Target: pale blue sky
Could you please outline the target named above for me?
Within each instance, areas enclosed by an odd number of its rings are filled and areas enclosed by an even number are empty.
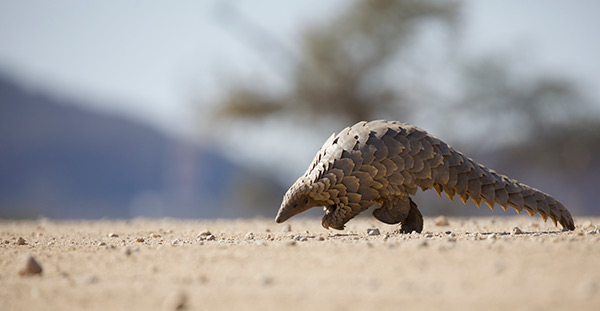
[[[193,120],[190,116],[190,96],[200,94],[208,102],[218,96],[222,77],[251,76],[271,78],[275,88],[278,72],[251,48],[234,35],[235,31],[223,25],[219,1],[144,1],[140,2],[96,1],[90,2],[55,0],[51,1],[0,1],[0,71],[9,73],[35,88],[50,89],[70,96],[95,99],[95,108],[120,113],[149,122],[169,131],[180,133],[194,129]],[[600,99],[600,2],[592,0],[582,1],[541,0],[529,1],[512,1],[472,0],[465,3],[464,52],[473,54],[524,49],[531,57],[529,65],[544,71],[565,74],[588,86],[591,93]],[[343,1],[309,1],[245,0],[232,1],[243,13],[292,48],[300,29],[308,24],[326,20],[348,3]]]

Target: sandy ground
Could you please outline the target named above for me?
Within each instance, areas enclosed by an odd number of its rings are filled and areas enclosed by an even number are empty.
[[[575,310],[600,310],[600,218],[576,218],[577,229],[573,232],[565,232],[536,218],[521,217],[495,218],[449,218],[450,226],[436,226],[431,218],[426,219],[424,234],[397,234],[395,228],[367,218],[352,220],[345,231],[328,231],[321,228],[319,219],[293,219],[288,224],[278,225],[269,219],[218,221],[198,221],[158,220],[57,222],[48,220],[24,222],[0,221],[0,310],[328,310],[449,310],[453,309],[504,310],[556,310],[568,308]],[[42,265],[43,273],[31,276],[18,276],[22,257],[30,254]],[[368,228],[379,228],[381,235],[367,235]],[[208,229],[215,239],[197,235]],[[524,234],[512,234],[515,225],[522,230]],[[24,245],[18,245],[19,236],[24,239]]]

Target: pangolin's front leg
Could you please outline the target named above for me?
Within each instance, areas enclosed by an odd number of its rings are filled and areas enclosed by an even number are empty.
[[[336,206],[326,207],[326,213],[322,220],[322,226],[327,229],[331,228],[339,230],[343,230],[346,223],[360,213],[365,210],[369,208],[372,202],[362,201],[358,203],[351,203],[347,205]]]
[[[387,224],[396,224],[401,223],[400,231],[403,233],[408,233],[415,231],[420,233],[423,228],[423,217],[417,206],[409,196],[401,196],[382,202],[381,207],[372,212],[375,218]]]

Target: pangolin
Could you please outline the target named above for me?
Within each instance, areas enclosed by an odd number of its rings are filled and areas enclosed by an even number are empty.
[[[331,136],[319,150],[306,172],[286,192],[276,218],[277,223],[284,222],[291,217],[315,206],[324,206],[325,214],[322,220],[322,227],[342,230],[348,221],[374,204],[380,205],[373,213],[375,218],[387,224],[401,224],[400,231],[406,233],[423,231],[423,217],[417,206],[410,197],[421,187],[422,191],[432,188],[440,195],[444,191],[451,200],[457,194],[465,204],[470,198],[479,206],[483,200],[492,210],[497,202],[505,211],[511,205],[519,214],[524,208],[532,217],[536,212],[546,221],[548,217],[568,230],[574,230],[574,222],[570,213],[562,204],[548,194],[502,175],[475,162],[439,139],[412,125],[395,121],[376,120],[368,122],[362,121]]]

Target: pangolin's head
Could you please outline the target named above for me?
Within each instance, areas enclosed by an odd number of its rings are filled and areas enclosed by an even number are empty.
[[[324,202],[317,201],[311,198],[310,194],[313,189],[308,181],[304,178],[299,178],[285,194],[276,218],[276,223],[281,223],[296,215],[313,207],[318,206],[322,206]]]

